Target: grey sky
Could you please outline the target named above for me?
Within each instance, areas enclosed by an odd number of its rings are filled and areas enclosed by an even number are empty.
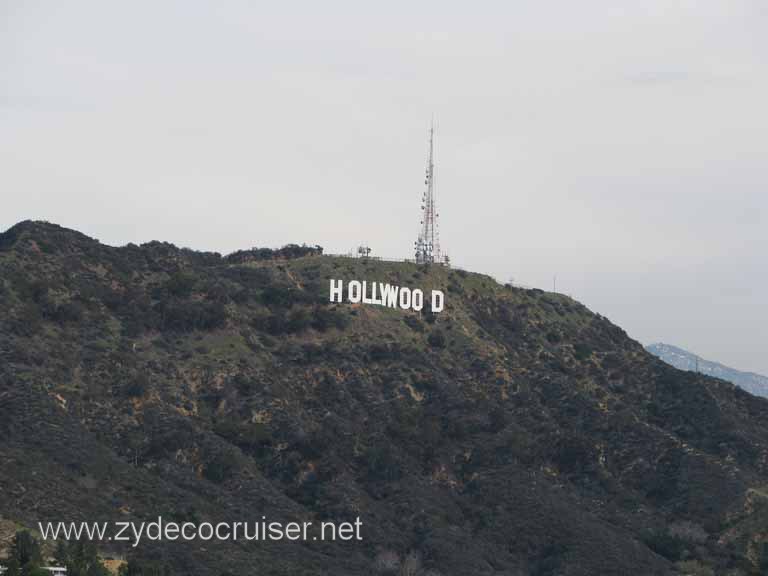
[[[410,256],[417,231],[429,119],[434,112],[438,122],[438,197],[443,242],[457,265],[548,289],[557,273],[558,287],[619,324],[643,343],[661,339],[741,369],[768,372],[768,321],[765,218],[768,205],[768,67],[768,2],[716,0],[433,2],[106,2],[0,1],[0,229],[27,218],[52,220],[114,245],[160,239],[195,248],[227,252],[239,248],[309,241],[342,253],[364,240],[381,256]]]

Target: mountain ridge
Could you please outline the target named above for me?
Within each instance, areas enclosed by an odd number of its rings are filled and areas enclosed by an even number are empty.
[[[500,285],[490,277],[442,267],[326,256],[319,247],[243,251],[236,257],[186,250],[161,242],[112,247],[56,225],[25,222],[0,235],[0,454],[0,516],[33,528],[36,521],[168,518],[205,520],[298,519],[364,519],[363,543],[148,543],[126,553],[193,574],[247,573],[255,564],[266,574],[388,574],[384,558],[420,557],[420,573],[498,575],[676,574],[696,567],[745,575],[759,572],[767,561],[764,488],[768,483],[768,403],[726,382],[676,370],[647,353],[621,329],[567,296]],[[329,278],[364,279],[445,290],[446,308],[440,315],[328,302]]]
[[[704,359],[697,355],[682,348],[659,342],[646,346],[646,350],[678,369],[689,371],[695,371],[731,382],[753,394],[768,398],[768,377],[757,373],[738,370],[721,363]]]

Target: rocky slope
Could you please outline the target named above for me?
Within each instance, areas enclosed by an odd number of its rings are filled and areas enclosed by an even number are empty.
[[[661,343],[654,343],[646,347],[647,351],[660,358],[667,363],[681,370],[696,371],[706,375],[722,379],[733,383],[753,394],[764,397],[768,397],[768,378],[759,374],[740,371],[716,362],[705,360],[692,353],[678,347]]]
[[[23,222],[0,237],[0,517],[33,528],[37,521],[152,519],[158,517],[204,521],[363,519],[363,542],[244,542],[146,543],[124,552],[169,565],[178,574],[303,574],[349,575],[393,572],[453,575],[627,575],[690,573],[757,574],[767,566],[768,404],[727,382],[677,370],[654,358],[620,329],[566,296],[502,286],[487,277],[450,269],[322,256],[317,248],[246,251],[229,256],[185,250],[160,242],[114,248],[52,224]],[[359,279],[446,290],[446,310],[436,316],[372,306],[328,303],[329,278]]]

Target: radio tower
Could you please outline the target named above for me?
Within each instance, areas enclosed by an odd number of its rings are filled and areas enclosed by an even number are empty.
[[[422,209],[421,230],[415,245],[415,256],[416,262],[429,264],[442,262],[439,239],[438,222],[438,215],[436,211],[434,181],[435,172],[434,168],[434,123],[430,126],[429,141],[429,149],[425,180],[425,190],[422,197],[421,211]]]

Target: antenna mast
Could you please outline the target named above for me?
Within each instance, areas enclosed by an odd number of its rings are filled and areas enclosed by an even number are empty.
[[[421,208],[422,213],[421,230],[415,245],[415,257],[417,263],[441,263],[442,259],[440,247],[435,198],[434,178],[435,174],[434,163],[434,123],[431,124],[429,135],[429,149],[425,180],[426,189],[423,194]]]

